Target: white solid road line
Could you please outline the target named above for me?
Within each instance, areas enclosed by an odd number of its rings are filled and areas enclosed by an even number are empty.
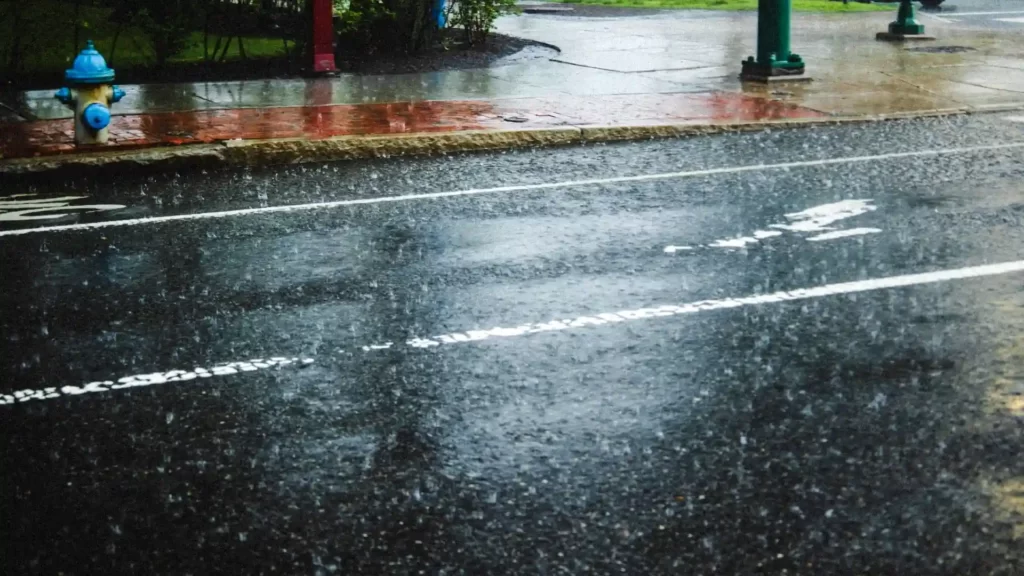
[[[513,327],[496,327],[488,329],[445,334],[428,338],[414,338],[403,343],[410,348],[430,348],[477,342],[490,339],[504,339],[526,336],[543,332],[584,329],[598,326],[718,310],[802,300],[959,280],[1024,272],[1024,260],[1010,262],[834,284],[816,287],[736,298],[700,301],[679,305],[665,305],[580,316],[570,319],[528,323]],[[220,377],[267,368],[275,368],[299,362],[299,358],[278,357],[267,360],[256,360],[218,365],[209,369],[197,368],[189,371],[173,370],[168,372],[128,376],[115,381],[100,381],[78,386],[51,387],[40,390],[24,389],[8,394],[0,394],[0,406],[33,401],[43,401],[81,394],[110,392],[119,389],[197,380],[201,378]],[[360,347],[365,353],[400,348],[391,342]],[[309,365],[315,361],[311,358],[304,358],[300,363]]]
[[[947,18],[952,18],[966,16],[972,17],[977,16],[1003,15],[1008,14],[1024,14],[1024,11],[991,11],[989,12],[955,12],[943,13],[943,16]]]
[[[858,163],[909,158],[950,155],[1024,148],[1024,142],[958,148],[938,149],[779,163],[750,165],[665,173],[607,178],[518,185],[359,199],[328,202],[277,206],[121,220],[0,231],[0,237],[15,236],[41,233],[101,229],[115,227],[124,227],[182,221],[186,221],[326,209],[341,207],[437,199],[488,194],[531,191],[575,187],[697,177],[759,171]]]
[[[1012,122],[1020,123],[1024,123],[1024,116],[1010,116],[1003,118],[1006,120]]]
[[[1016,24],[1024,23],[1024,17],[1019,17],[1015,18],[1000,18],[995,20],[1001,22],[1014,23],[1018,23]]]
[[[516,337],[542,332],[565,330],[653,318],[689,314],[714,310],[783,302],[935,283],[947,281],[1024,272],[1024,260],[956,269],[842,283],[809,288],[743,297],[701,301],[679,305],[666,305],[614,312],[539,323],[526,324],[514,327],[499,327],[483,330],[471,330],[464,333],[454,333],[428,338],[413,338],[405,344],[415,348],[428,348],[437,346],[479,341],[496,337],[501,338]]]

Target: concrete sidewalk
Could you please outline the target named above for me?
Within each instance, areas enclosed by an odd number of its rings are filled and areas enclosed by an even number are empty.
[[[259,162],[330,158],[342,148],[351,156],[552,143],[621,138],[743,127],[781,121],[809,122],[1004,109],[1024,107],[1024,50],[1013,31],[984,31],[920,16],[938,41],[896,44],[875,41],[874,37],[894,16],[888,13],[834,14],[798,14],[794,17],[793,48],[806,59],[812,82],[758,85],[738,81],[739,62],[755,50],[756,13],[676,11],[620,18],[584,18],[553,15],[529,15],[500,19],[497,31],[546,43],[561,48],[493,68],[386,76],[345,75],[331,79],[124,86],[129,96],[116,106],[111,143],[96,151],[73,147],[70,114],[45,91],[22,93],[13,107],[21,121],[8,114],[0,118],[0,171],[13,172],[47,169],[71,163],[101,164],[117,160],[160,161],[170,155],[187,155],[199,150],[208,157],[220,147],[257,146],[264,142],[282,154],[247,155]],[[430,136],[423,147],[415,141],[417,135]],[[304,152],[283,155],[290,145]],[[139,153],[161,147],[159,155]]]
[[[836,116],[853,117],[907,113],[915,114],[954,109],[983,110],[987,108],[1024,106],[1024,49],[1015,30],[981,30],[939,20],[920,12],[919,18],[937,41],[894,43],[875,41],[875,33],[886,29],[894,14],[883,12],[852,14],[795,14],[793,20],[793,49],[805,59],[812,82],[766,86],[738,81],[739,62],[754,53],[756,44],[756,14],[747,12],[695,12],[659,14],[655,17],[616,20],[545,17],[502,20],[500,32],[560,45],[562,52],[546,69],[550,79],[564,72],[552,67],[561,62],[582,70],[603,72],[620,83],[666,82],[690,91],[726,91],[780,100]],[[535,67],[519,81],[528,82],[544,72],[544,67]]]

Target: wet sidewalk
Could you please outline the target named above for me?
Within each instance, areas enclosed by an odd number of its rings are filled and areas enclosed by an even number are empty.
[[[521,131],[573,127],[724,123],[813,118],[827,116],[819,112],[787,103],[743,94],[711,92],[693,94],[681,93],[459,101],[434,101],[347,105],[206,110],[127,115],[119,118],[111,128],[111,142],[101,148],[133,148],[242,140],[267,140],[289,138],[323,139],[346,136],[483,131]],[[73,144],[73,120],[62,119],[19,123],[4,127],[4,135],[0,137],[0,150],[5,158],[13,158],[70,153],[80,149]]]
[[[485,69],[384,76],[343,75],[338,78],[125,86],[128,96],[116,106],[111,143],[101,149],[133,149],[201,143],[287,139],[323,140],[338,137],[542,130],[560,128],[686,125],[737,125],[789,119],[848,118],[1024,107],[1024,52],[1013,32],[963,28],[921,15],[936,42],[896,44],[874,41],[874,33],[884,29],[893,16],[888,13],[836,14],[799,14],[794,17],[793,46],[805,59],[813,81],[766,86],[738,81],[739,62],[754,51],[756,19],[755,13],[675,11],[617,18],[587,18],[534,14],[500,19],[498,31],[560,47],[537,58]],[[70,113],[53,100],[51,90],[22,93],[0,119],[0,155],[5,159],[45,157],[83,151],[74,146]]]
[[[499,32],[558,45],[562,52],[553,61],[579,70],[602,72],[619,83],[633,85],[648,82],[668,82],[692,91],[713,90],[734,92],[786,101],[831,115],[848,117],[927,112],[951,109],[981,109],[1024,105],[1024,47],[1019,41],[1024,27],[998,30],[972,28],[921,12],[917,16],[936,41],[892,42],[875,41],[875,33],[885,30],[894,13],[824,14],[795,13],[793,17],[792,47],[807,62],[807,75],[814,81],[766,86],[738,81],[740,61],[755,53],[757,18],[753,12],[662,12],[649,17],[614,19],[584,19],[550,16],[501,20]],[[552,68],[542,72],[553,78],[564,71]]]

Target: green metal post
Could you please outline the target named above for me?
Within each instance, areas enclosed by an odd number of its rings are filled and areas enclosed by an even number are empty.
[[[915,20],[915,10],[911,0],[902,0],[898,10],[897,20],[889,24],[888,30],[890,34],[897,35],[923,35],[926,27]]]
[[[759,0],[758,9],[758,23],[757,54],[743,62],[741,77],[749,79],[765,79],[776,76],[798,76],[804,73],[804,63],[799,56],[790,52],[792,0]]]

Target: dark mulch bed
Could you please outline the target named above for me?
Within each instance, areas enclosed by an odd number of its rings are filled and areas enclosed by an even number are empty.
[[[486,45],[470,47],[464,45],[461,30],[446,30],[446,42],[450,48],[446,49],[440,44],[432,51],[415,55],[393,54],[338,54],[337,63],[341,71],[365,74],[393,74],[452,70],[488,67],[500,59],[509,57],[529,47],[546,48],[543,44],[519,38],[497,34],[491,34]],[[545,52],[554,53],[552,49],[531,52],[540,58]]]

